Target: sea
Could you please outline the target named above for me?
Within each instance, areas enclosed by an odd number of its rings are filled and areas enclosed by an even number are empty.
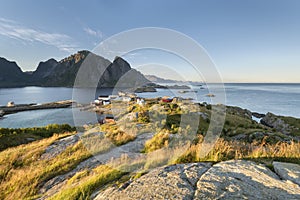
[[[154,97],[171,96],[169,97],[181,96],[185,98],[193,98],[194,101],[211,103],[214,97],[206,96],[214,91],[224,91],[225,103],[227,105],[236,106],[247,109],[253,112],[264,113],[271,112],[278,115],[300,118],[300,84],[246,83],[227,83],[223,85],[217,84],[208,86],[192,85],[190,90],[174,89],[170,90],[166,89],[158,89],[157,92],[145,93],[139,93],[138,96],[151,98]],[[98,95],[108,95],[116,92],[110,88],[103,88],[95,90],[89,89],[82,89],[62,88],[57,87],[53,88],[49,87],[24,87],[22,88],[4,88],[0,89],[0,105],[6,105],[10,100],[17,104],[36,103],[38,104],[63,100],[68,100],[73,99],[79,103],[86,104],[92,102]],[[75,126],[97,123],[97,118],[95,113],[82,111],[78,108],[62,108],[60,109],[39,110],[33,111],[26,111],[13,114],[7,115],[0,119],[0,127],[7,128],[14,128],[44,126],[50,124],[68,124]]]

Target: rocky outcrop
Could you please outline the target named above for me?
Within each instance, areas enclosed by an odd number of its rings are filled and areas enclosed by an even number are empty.
[[[261,118],[265,117],[265,114],[263,114],[256,112],[252,112],[252,116],[253,116],[260,119]]]
[[[215,165],[204,174],[198,181],[194,199],[296,199],[300,198],[300,189],[299,185],[290,182],[286,180],[282,180],[274,173],[266,167],[249,161],[229,161],[225,162],[222,162]]]
[[[281,132],[285,134],[289,134],[290,132],[290,128],[289,124],[285,123],[285,121],[278,116],[275,115],[271,113],[267,113],[261,120],[260,122],[264,125],[268,126],[268,127],[276,129],[276,130]]]
[[[236,161],[232,160],[216,164],[212,166],[210,163],[204,163],[182,164],[164,167],[156,169],[141,177],[133,181],[130,181],[123,186],[119,187],[113,186],[99,193],[96,199],[185,199],[259,199],[300,199],[300,187],[296,182],[291,182],[288,178],[280,177],[265,166],[248,161]],[[292,167],[290,170],[294,170]]]
[[[240,116],[241,117],[248,119],[252,119],[252,112],[246,109],[240,108],[241,107],[230,106],[226,106],[226,113]]]
[[[297,164],[289,163],[277,162],[273,162],[273,166],[276,173],[284,180],[288,180],[297,184],[300,185],[300,166]]]
[[[197,181],[210,167],[212,165],[209,163],[194,163],[192,164],[186,164],[169,166],[153,170],[153,171],[146,175],[145,175],[129,184],[126,188],[122,189],[116,188],[110,188],[103,192],[98,195],[96,199],[99,200],[105,199],[109,200],[120,199],[191,199],[193,198]]]

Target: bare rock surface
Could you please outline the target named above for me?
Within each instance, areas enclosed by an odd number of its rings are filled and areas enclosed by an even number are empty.
[[[273,162],[273,166],[275,171],[279,176],[281,178],[285,180],[288,180],[293,182],[299,185],[300,187],[300,166],[297,164],[289,163],[277,162]]]
[[[68,147],[72,145],[73,145],[79,141],[79,137],[77,133],[76,135],[68,136],[70,137],[63,138],[55,142],[46,148],[45,153],[41,155],[41,159],[50,159],[56,156],[64,151]]]
[[[174,165],[156,169],[134,181],[129,184],[125,189],[121,188],[113,187],[108,189],[96,197],[97,200],[102,200],[127,199],[192,199],[194,195],[196,182],[201,176],[203,174],[208,170],[211,165],[210,163],[194,163],[190,164],[186,164]]]
[[[195,199],[265,199],[300,199],[300,189],[299,185],[293,183],[285,180],[281,180],[277,175],[265,166],[248,161],[228,161],[226,162],[222,162],[215,165],[204,174],[199,180],[197,184],[197,190],[195,193]]]
[[[95,199],[99,200],[106,199],[254,199],[300,199],[300,189],[299,185],[288,180],[282,179],[275,173],[265,166],[249,161],[232,160],[232,161],[221,162],[212,166],[210,163],[198,163],[174,165],[156,169],[141,177],[133,181],[128,182],[125,187],[119,187],[113,186],[101,191]]]

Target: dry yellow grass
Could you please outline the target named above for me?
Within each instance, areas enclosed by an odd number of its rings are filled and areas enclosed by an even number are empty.
[[[247,159],[258,160],[262,159],[284,161],[295,162],[300,164],[300,142],[279,142],[275,144],[265,143],[266,139],[259,143],[249,143],[237,141],[227,141],[220,138],[206,157],[202,158],[199,157],[201,151],[203,139],[200,135],[197,144],[183,146],[179,145],[172,151],[166,151],[169,143],[163,140],[166,135],[159,135],[148,141],[151,149],[154,144],[154,150],[148,154],[147,159],[132,160],[124,156],[123,160],[118,165],[105,166],[100,166],[93,170],[83,170],[75,175],[64,185],[62,190],[53,197],[53,199],[61,199],[66,197],[83,198],[89,198],[89,195],[96,189],[119,178],[126,172],[139,171],[143,172],[155,167],[167,164],[190,162],[201,162],[205,161],[216,162],[232,159]],[[64,151],[55,157],[48,160],[41,159],[41,156],[49,145],[60,138],[74,134],[68,132],[67,134],[55,135],[49,138],[5,150],[0,153],[0,199],[16,199],[37,198],[39,189],[42,183],[60,174],[64,174],[72,169],[85,159],[91,156],[91,152],[87,150],[85,145],[81,141],[69,147]],[[97,152],[106,150],[98,145],[103,143],[101,143],[92,148]],[[88,142],[92,142],[98,135],[92,135],[93,137],[87,139]],[[97,141],[106,138],[100,137]]]
[[[203,147],[202,143],[199,143],[190,147],[186,153],[179,158],[176,162],[195,162],[208,161],[217,162],[232,159],[268,159],[282,161],[286,161],[295,162],[300,164],[300,142],[293,142],[295,141],[287,142],[279,142],[275,144],[270,144],[265,142],[265,139],[260,143],[249,143],[237,141],[227,141],[221,138],[216,142],[216,143],[212,150],[203,158],[200,158],[200,152]]]
[[[69,147],[63,152],[57,156],[48,160],[40,159],[41,156],[46,148],[57,139],[71,135],[71,133],[60,135],[54,135],[53,137],[34,142],[29,144],[16,147],[0,152],[0,174],[1,178],[0,191],[0,199],[23,199],[31,197],[37,194],[40,184],[59,174],[64,173],[75,167],[78,163],[87,158],[91,155],[82,144],[81,142]]]

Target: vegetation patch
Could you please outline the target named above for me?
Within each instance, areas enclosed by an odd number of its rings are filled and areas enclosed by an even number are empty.
[[[75,131],[76,129],[67,124],[61,124],[63,125],[55,124],[51,124],[44,127],[21,128],[0,128],[0,151],[10,147],[16,146],[45,138],[51,137],[52,136],[56,133],[57,134],[62,134],[62,133]]]
[[[71,132],[59,135],[55,135],[49,138],[16,147],[10,148],[1,152],[0,153],[0,192],[0,199],[23,199],[35,196],[42,185],[44,183],[55,176],[63,174],[73,169],[81,162],[91,156],[90,152],[79,142],[72,146],[70,146],[64,151],[56,157],[49,159],[41,159],[41,156],[44,152],[46,148],[58,139],[71,135]]]
[[[61,191],[49,199],[52,200],[59,200],[66,199],[64,200],[73,199],[89,199],[91,194],[98,188],[102,187],[103,186],[108,183],[120,178],[120,177],[125,174],[115,169],[109,167],[107,166],[101,165],[91,171],[91,173],[78,183],[75,182],[62,189]]]

